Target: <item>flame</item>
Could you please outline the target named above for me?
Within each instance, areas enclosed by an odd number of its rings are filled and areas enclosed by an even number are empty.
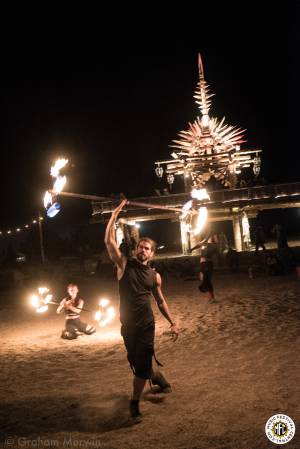
[[[40,305],[40,300],[38,296],[36,295],[32,295],[31,298],[31,303],[34,308],[38,308]]]
[[[197,223],[195,228],[193,230],[194,235],[198,235],[202,230],[207,220],[208,212],[206,207],[200,207],[198,211]]]
[[[210,200],[210,198],[206,190],[207,189],[193,189],[191,193],[192,198],[200,200],[200,201],[206,199]]]
[[[107,307],[110,301],[108,299],[104,298],[102,298],[99,303],[100,307],[105,308]]]
[[[96,321],[100,321],[102,314],[100,310],[98,310],[95,314],[95,319]]]
[[[60,176],[60,170],[68,163],[68,159],[61,158],[56,160],[54,165],[51,167],[50,172],[51,176],[55,179],[52,190],[54,192],[54,196],[47,190],[44,196],[44,207],[49,210],[50,206],[59,204],[57,203],[52,204],[55,200],[55,195],[61,192],[67,181],[66,176]],[[54,207],[54,209],[50,212],[49,216],[52,217],[56,215],[59,211],[60,207]]]
[[[183,209],[184,211],[188,211],[192,206],[193,201],[191,200],[188,201],[188,202],[184,204]]]
[[[185,203],[182,209],[181,220],[185,220],[184,227],[187,232],[193,232],[194,236],[200,233],[205,225],[208,215],[208,211],[206,207],[200,206],[197,212],[196,226],[193,229],[192,224],[193,221],[192,218],[196,211],[193,208],[193,200],[189,200],[189,201]],[[200,201],[207,199],[209,200],[210,198],[206,190],[207,189],[196,189],[194,188],[191,193],[191,197]]]
[[[56,194],[57,193],[61,192],[66,183],[66,176],[62,176],[58,175],[55,182],[54,181],[53,190]]]
[[[115,311],[113,306],[108,307],[108,306],[110,302],[107,298],[102,298],[99,303],[99,309],[95,314],[95,320],[98,321],[99,326],[103,327],[110,323],[114,318],[115,316]]]
[[[115,316],[115,311],[113,307],[112,306],[108,308],[107,313],[107,317],[110,322]]]
[[[38,287],[37,292],[38,290],[38,294],[33,294],[31,297],[31,304],[35,309],[37,313],[43,313],[47,311],[48,309],[48,304],[52,301],[53,295],[49,293],[49,289],[46,287]]]
[[[36,309],[36,312],[39,313],[43,313],[47,311],[48,310],[48,306],[46,305],[44,305]]]
[[[52,300],[53,296],[52,294],[48,294],[45,298],[45,301],[44,299],[45,304],[49,304]]]
[[[181,218],[184,219],[188,216],[190,209],[192,208],[193,200],[190,200],[184,204],[182,208],[182,211]]]
[[[68,163],[68,159],[61,158],[56,160],[54,166],[51,167],[50,172],[51,176],[57,178],[59,175],[61,169]]]
[[[48,191],[46,191],[44,197],[44,206],[46,209],[52,204],[53,200],[53,198],[50,192]]]

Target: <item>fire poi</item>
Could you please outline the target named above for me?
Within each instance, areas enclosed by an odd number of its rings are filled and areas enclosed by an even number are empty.
[[[192,199],[185,203],[183,207],[183,211],[181,217],[185,222],[186,230],[196,235],[200,234],[200,233],[204,227],[207,220],[208,212],[206,206],[200,206],[197,212],[193,209],[195,200],[203,201],[204,200],[209,200],[210,198],[206,190],[207,189],[193,189],[191,193]],[[190,213],[194,211],[196,213]]]
[[[104,327],[111,323],[115,317],[115,311],[114,307],[110,304],[110,300],[106,298],[101,298],[99,302],[99,308],[95,311],[90,310],[83,307],[80,310],[91,313],[93,315],[93,319],[98,322],[100,327]],[[58,305],[61,303],[53,300],[53,295],[47,287],[38,287],[37,292],[31,295],[30,300],[32,306],[37,313],[41,314],[47,312],[49,308],[48,305]]]
[[[107,298],[101,298],[99,304],[99,309],[95,314],[94,319],[99,322],[98,323],[100,327],[103,327],[110,323],[114,318],[115,316],[115,311],[113,306],[109,306],[110,302]]]
[[[37,293],[31,295],[31,304],[35,309],[37,313],[43,313],[47,311],[48,309],[48,304],[58,304],[52,301],[53,296],[50,292],[50,290],[46,287],[39,287]]]

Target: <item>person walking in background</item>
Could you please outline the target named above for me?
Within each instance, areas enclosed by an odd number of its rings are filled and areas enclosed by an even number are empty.
[[[288,246],[287,237],[286,232],[283,226],[283,225],[276,223],[272,229],[272,233],[275,234],[277,245],[278,250],[289,247]]]
[[[218,254],[218,239],[216,234],[213,234],[196,245],[195,247],[191,248],[191,251],[200,248],[200,281],[199,290],[204,293],[208,293],[210,303],[217,302],[215,301],[214,288],[212,283],[213,267],[213,257]]]
[[[266,250],[265,245],[265,236],[262,224],[258,223],[256,223],[255,230],[255,254],[257,254],[259,250],[260,246],[264,251]]]
[[[229,249],[229,245],[228,240],[226,234],[222,231],[218,236],[218,259],[219,265],[223,267],[225,264],[225,258],[227,253]]]

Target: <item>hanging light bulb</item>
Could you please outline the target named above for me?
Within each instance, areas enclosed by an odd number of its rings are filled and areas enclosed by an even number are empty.
[[[167,180],[168,184],[172,185],[174,183],[174,179],[175,179],[173,174],[168,174],[167,176]]]
[[[158,165],[155,170],[155,172],[158,178],[162,178],[164,170],[163,169],[160,165]]]
[[[255,175],[255,177],[256,175],[257,177],[260,172],[261,168],[261,161],[260,157],[256,156],[255,158],[254,156],[253,163],[253,171]]]

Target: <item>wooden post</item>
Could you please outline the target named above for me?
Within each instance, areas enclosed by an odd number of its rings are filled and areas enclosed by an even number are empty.
[[[191,246],[190,241],[190,235],[188,231],[187,230],[185,221],[182,219],[180,219],[181,238],[182,247],[182,251],[183,255],[186,255],[190,253]]]
[[[240,252],[243,248],[242,247],[242,234],[241,223],[240,219],[239,212],[234,212],[232,217],[233,225],[233,231],[234,235],[235,247],[236,251]]]
[[[45,261],[45,254],[44,249],[43,234],[42,223],[40,211],[38,213],[38,218],[39,236],[40,248],[41,260],[43,264]]]

